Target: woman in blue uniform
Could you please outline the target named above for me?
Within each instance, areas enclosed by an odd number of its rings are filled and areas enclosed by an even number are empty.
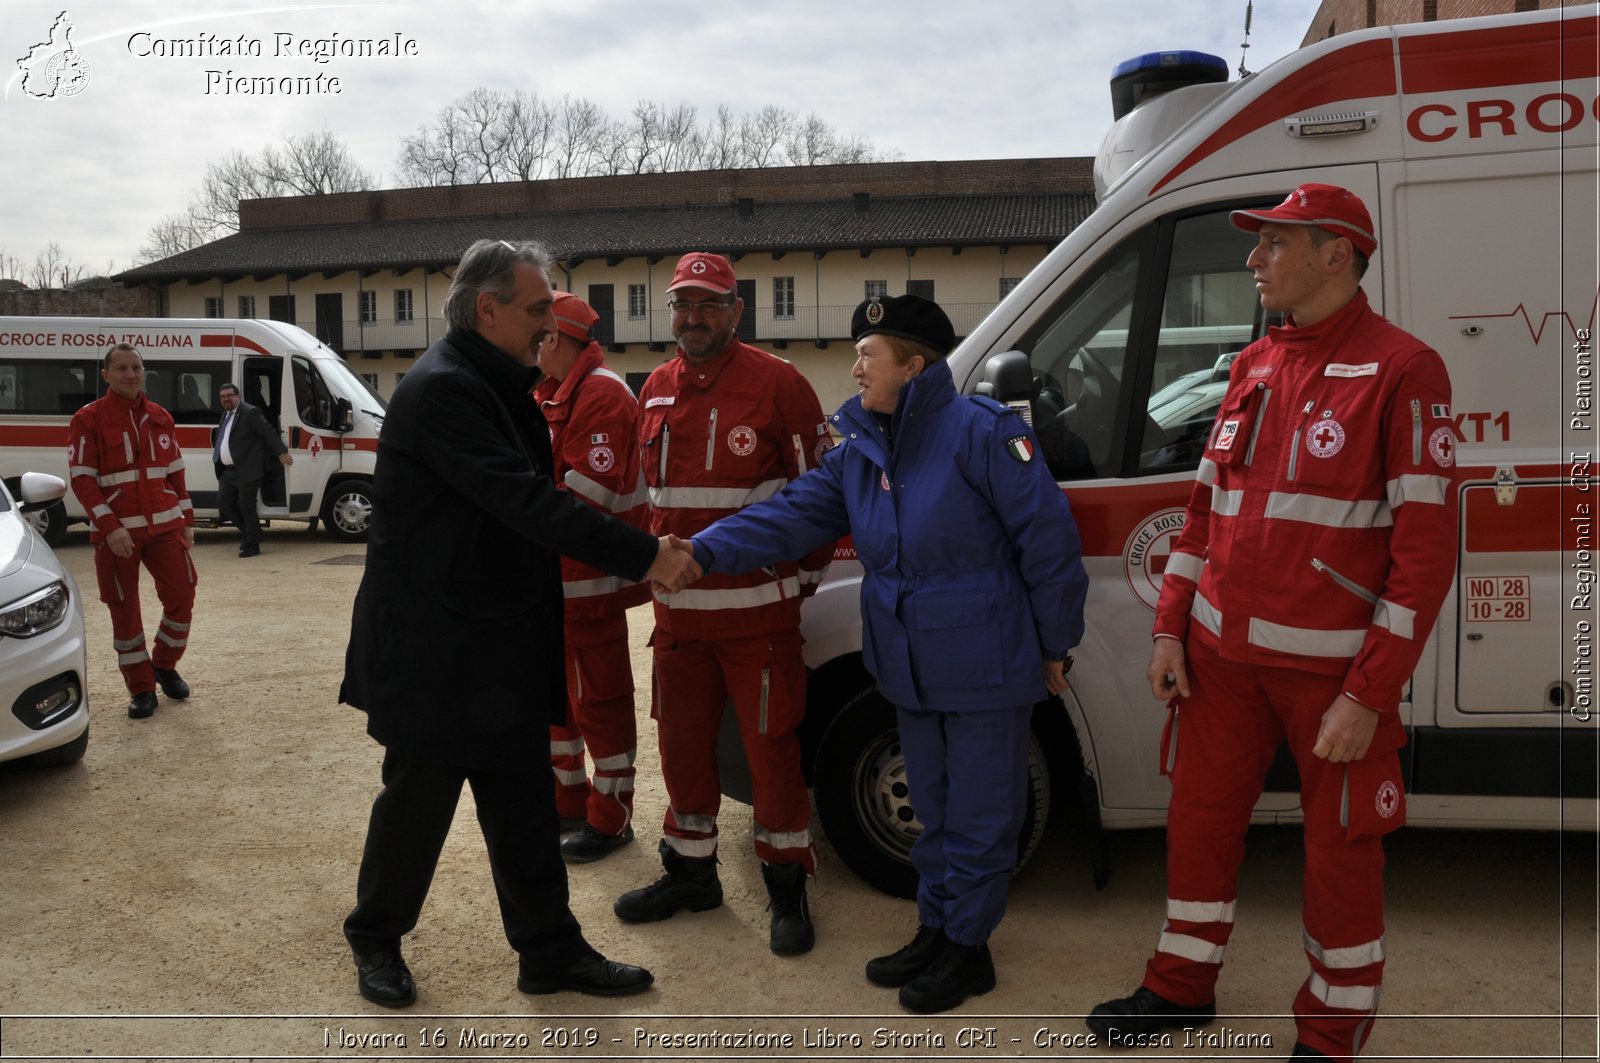
[[[866,964],[869,981],[898,989],[901,1006],[922,1013],[942,1012],[996,985],[988,939],[1003,916],[1028,790],[1027,744],[1032,705],[1067,688],[1069,653],[1082,636],[1086,586],[1079,537],[1064,496],[1039,457],[1033,435],[1018,413],[990,399],[958,396],[945,357],[956,342],[950,320],[934,302],[909,295],[864,301],[852,316],[857,392],[831,419],[843,443],[777,495],[713,525],[692,539],[696,557],[705,571],[741,572],[796,556],[850,533],[863,568],[864,663],[896,709],[913,805],[924,828],[910,856],[920,878],[917,899],[920,926],[907,946]]]

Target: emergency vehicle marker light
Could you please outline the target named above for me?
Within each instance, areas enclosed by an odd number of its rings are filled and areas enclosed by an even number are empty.
[[[1286,132],[1293,137],[1312,137],[1365,132],[1376,128],[1379,123],[1379,111],[1367,111],[1283,119]]]

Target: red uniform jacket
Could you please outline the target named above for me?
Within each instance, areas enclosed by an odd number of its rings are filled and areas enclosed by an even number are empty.
[[[193,508],[186,488],[184,464],[170,413],[141,394],[131,403],[112,392],[78,410],[69,427],[68,463],[72,489],[92,522],[91,541],[98,542],[118,527],[128,529],[135,538],[151,538],[194,523]]]
[[[600,346],[592,342],[581,352],[563,381],[543,376],[533,392],[549,425],[554,459],[554,481],[562,488],[600,510],[643,529],[648,522],[644,485],[640,479],[636,435],[639,406],[624,381],[604,365]],[[628,581],[564,556],[561,563],[566,619],[590,621],[644,602],[649,598],[648,585]]]
[[[832,443],[815,391],[791,363],[735,340],[727,349],[701,366],[680,354],[653,371],[641,393],[640,451],[651,507],[651,530],[659,536],[671,533],[687,539],[720,518],[773,495],[816,464]],[[778,632],[798,627],[800,599],[814,591],[832,557],[832,543],[801,558],[740,575],[709,574],[682,592],[656,599],[656,619],[660,629],[687,639],[713,639]]]
[[[1183,529],[1164,574],[1154,631],[1159,635],[1194,636],[1230,660],[1345,676],[1344,691],[1356,701],[1383,712],[1394,712],[1448,590],[1455,563],[1458,501],[1453,479],[1457,439],[1449,409],[1450,383],[1439,355],[1371,310],[1362,292],[1344,308],[1313,326],[1274,328],[1233,362],[1230,383],[1205,451]]]

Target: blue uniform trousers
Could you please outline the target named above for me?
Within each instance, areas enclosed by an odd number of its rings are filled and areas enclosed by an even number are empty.
[[[1031,706],[970,712],[927,711],[897,706],[897,714],[913,808],[924,829],[911,848],[910,858],[920,877],[917,899],[920,923],[943,930],[950,939],[963,945],[982,945],[1003,918],[1010,876],[1018,858],[1018,838],[1026,813],[1029,785],[1027,754]]]

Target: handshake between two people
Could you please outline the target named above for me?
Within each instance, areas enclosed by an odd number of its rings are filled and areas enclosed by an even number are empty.
[[[670,534],[659,539],[658,553],[646,575],[656,593],[671,594],[681,590],[705,574],[695,559],[691,542]]]

